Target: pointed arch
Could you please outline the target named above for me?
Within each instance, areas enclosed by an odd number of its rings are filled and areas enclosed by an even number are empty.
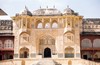
[[[53,21],[52,24],[52,28],[58,28],[58,25],[57,21]]]
[[[81,44],[82,48],[91,48],[92,47],[92,43],[90,39],[86,38],[82,40]]]
[[[51,44],[55,45],[55,40],[52,36],[48,35],[47,36],[43,36],[39,39],[40,45]]]
[[[100,46],[100,39],[94,39],[93,43],[93,47],[99,48]]]
[[[47,47],[47,48],[44,49],[44,57],[51,57],[51,49]]]
[[[74,48],[70,47],[66,47],[65,50],[65,58],[73,58],[74,56]]]
[[[66,45],[68,42],[73,43],[74,39],[74,34],[72,32],[68,32],[64,34],[64,41]]]
[[[43,28],[43,24],[42,24],[41,20],[40,20],[36,22],[36,28]]]
[[[45,28],[50,28],[50,23],[48,21],[45,25]]]
[[[55,40],[52,36],[48,35],[43,35],[43,36],[39,38],[39,50],[38,50],[40,55],[41,53],[44,58],[44,53],[43,53],[45,48],[47,48],[47,47],[51,49],[50,52],[51,50],[52,54],[55,54],[56,53],[55,44]]]
[[[29,41],[29,37],[30,35],[26,32],[22,32],[20,35],[20,39],[19,37],[20,41],[20,44],[27,43]]]
[[[22,48],[21,48],[19,52],[20,54],[20,58],[28,58],[29,54],[29,49],[25,47],[24,47]]]

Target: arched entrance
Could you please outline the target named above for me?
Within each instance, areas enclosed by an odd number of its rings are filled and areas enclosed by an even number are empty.
[[[26,50],[24,53],[24,59],[25,57],[26,59],[28,54]]]
[[[65,58],[74,58],[74,48],[70,47],[66,47],[68,48],[65,48]]]
[[[44,58],[52,57],[51,56],[51,49],[49,48],[45,48],[44,51]]]

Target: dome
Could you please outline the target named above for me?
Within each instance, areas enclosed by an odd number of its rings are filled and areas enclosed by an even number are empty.
[[[69,5],[64,11],[64,14],[70,15],[74,14],[74,12],[70,7],[69,9]]]
[[[21,14],[19,15],[27,15],[32,16],[32,14],[25,5],[25,9],[19,13]]]
[[[33,15],[61,15],[61,12],[55,8],[50,8],[46,7],[48,8],[41,8],[37,10],[33,11]]]

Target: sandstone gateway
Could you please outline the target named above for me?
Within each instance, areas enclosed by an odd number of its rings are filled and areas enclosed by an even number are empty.
[[[11,20],[5,19],[0,18],[0,25],[1,23],[0,32],[0,65],[95,65],[100,65],[100,64],[96,62],[100,62],[100,29],[100,19],[96,18],[91,18],[83,19],[83,16],[80,15],[68,7],[65,10],[64,8],[64,12],[61,12],[57,9],[55,7],[51,8],[40,8],[32,12],[29,11],[27,7],[25,7],[25,9],[19,13],[18,12],[15,16],[11,17]],[[0,15],[1,17],[4,15]]]

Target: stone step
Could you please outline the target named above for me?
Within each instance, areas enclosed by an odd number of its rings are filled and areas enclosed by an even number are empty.
[[[51,59],[43,59],[39,60],[36,64],[33,65],[61,65],[59,64],[53,60]]]

